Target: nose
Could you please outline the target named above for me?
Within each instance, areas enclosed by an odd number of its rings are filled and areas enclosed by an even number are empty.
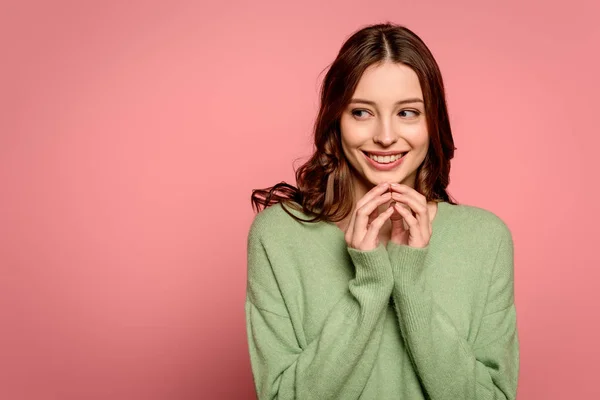
[[[389,122],[381,122],[378,126],[374,136],[373,137],[374,142],[386,147],[391,145],[395,143],[398,139],[395,133],[393,128]]]

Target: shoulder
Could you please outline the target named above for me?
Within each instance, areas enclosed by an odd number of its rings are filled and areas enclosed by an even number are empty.
[[[507,222],[497,214],[491,210],[473,205],[465,204],[461,204],[453,205],[448,203],[448,216],[445,222],[455,228],[458,232],[462,232],[497,240],[507,240],[512,242],[512,234]]]
[[[254,238],[277,237],[283,235],[289,234],[291,230],[296,229],[301,222],[296,220],[285,211],[287,210],[292,214],[303,219],[310,218],[302,212],[295,209],[291,206],[287,204],[276,203],[262,210],[255,215],[250,226],[249,233],[249,238]]]
[[[449,205],[444,223],[443,231],[439,241],[444,244],[443,249],[447,252],[452,252],[464,260],[465,265],[470,265],[477,269],[486,270],[491,272],[495,270],[495,279],[501,278],[507,280],[513,279],[514,247],[512,234],[507,222],[492,210],[472,205],[460,204],[458,205]]]

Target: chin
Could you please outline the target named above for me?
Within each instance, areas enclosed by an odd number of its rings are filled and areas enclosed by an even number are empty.
[[[372,184],[372,186],[375,186],[381,183],[387,182],[390,183],[402,183],[402,179],[399,178],[401,177],[395,177],[391,175],[386,176],[382,174],[380,177],[367,179],[368,182]]]

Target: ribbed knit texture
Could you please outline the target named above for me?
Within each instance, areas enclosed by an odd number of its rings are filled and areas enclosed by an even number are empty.
[[[515,399],[519,368],[519,347],[514,300],[513,242],[511,233],[506,224],[492,212],[474,206],[439,203],[433,226],[433,234],[427,247],[415,248],[390,242],[369,251],[362,251],[346,246],[343,232],[331,222],[301,223],[291,218],[279,204],[266,208],[255,217],[248,235],[248,277],[245,307],[248,343],[255,386],[259,399],[297,399],[456,400]],[[309,216],[287,207],[294,214],[306,220]]]

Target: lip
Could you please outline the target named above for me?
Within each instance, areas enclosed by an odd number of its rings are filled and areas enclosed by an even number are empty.
[[[387,171],[395,169],[397,167],[402,164],[407,153],[406,153],[399,159],[391,163],[383,164],[381,164],[370,158],[367,154],[363,152],[363,154],[366,159],[372,167],[378,170],[383,171]]]
[[[366,153],[379,156],[389,156],[398,154],[402,153],[406,153],[409,151],[372,151],[362,150],[363,153]]]

